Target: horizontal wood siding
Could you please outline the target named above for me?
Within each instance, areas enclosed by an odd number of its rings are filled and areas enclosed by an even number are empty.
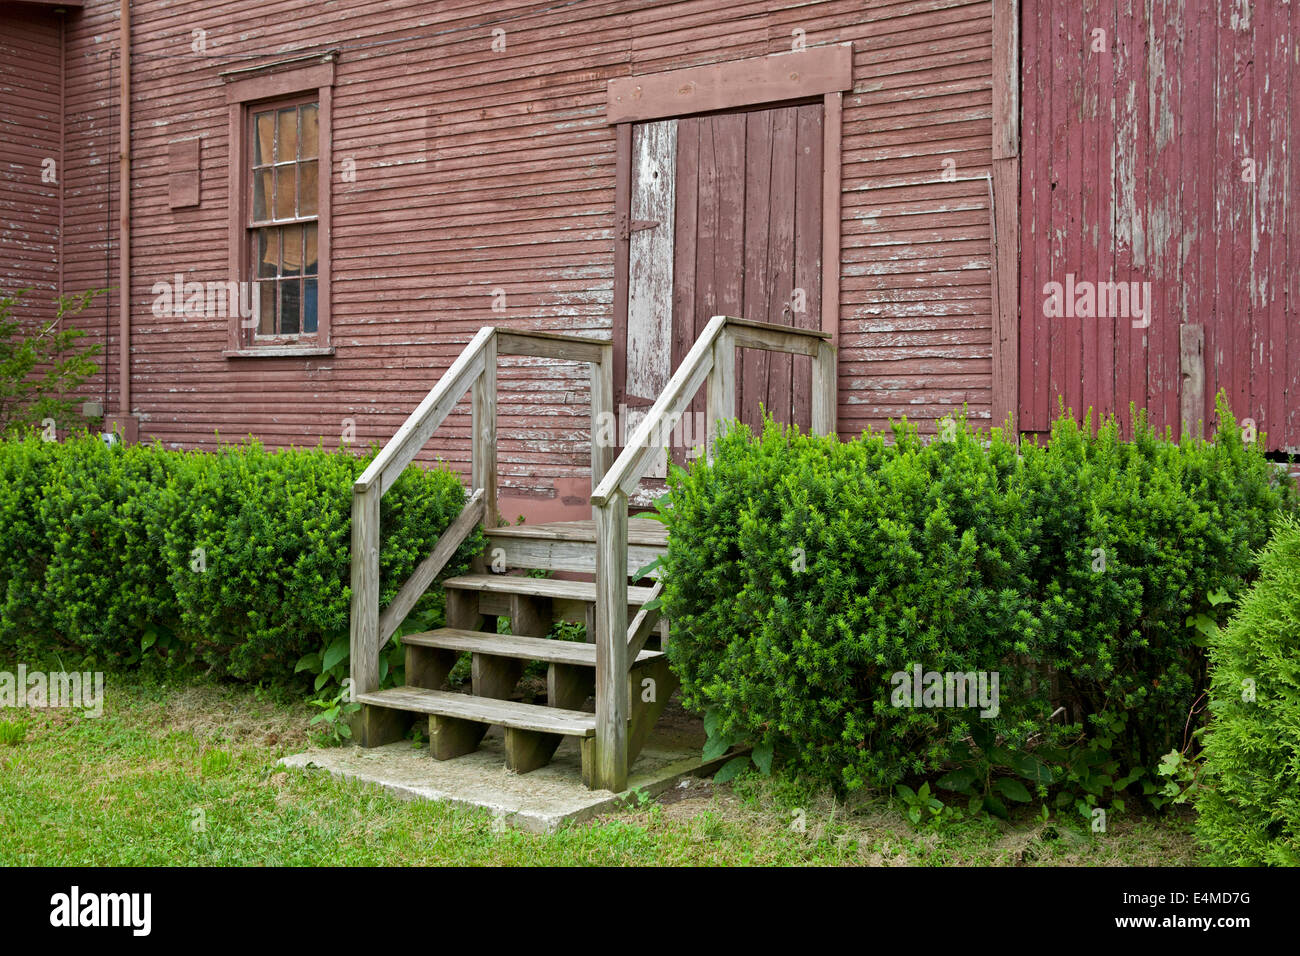
[[[146,437],[189,448],[252,435],[271,445],[338,443],[347,419],[355,420],[357,445],[386,441],[481,325],[494,324],[608,336],[613,312],[615,131],[605,120],[606,82],[615,78],[853,40],[855,85],[844,96],[840,429],[849,435],[903,413],[926,422],[967,403],[976,417],[987,417],[990,403],[989,203],[991,14],[988,0],[758,2],[613,0],[567,4],[528,2],[410,4],[393,0],[261,3],[133,2],[132,284],[133,402]],[[226,319],[154,317],[150,289],[156,280],[225,281],[228,137],[222,71],[331,47],[339,50],[333,110],[333,356],[226,360]],[[581,505],[589,487],[587,370],[582,366],[529,358],[501,359],[499,463],[502,492]],[[116,191],[104,159],[113,148],[115,86],[108,85],[118,5],[100,0],[69,19],[69,149],[81,168],[69,182],[68,274],[82,284],[103,284],[105,200]],[[168,144],[196,136],[202,138],[199,206],[169,207]],[[467,471],[470,419],[466,401],[430,443],[424,459],[443,458]],[[192,51],[194,29],[205,30],[206,53]],[[956,161],[951,181],[942,176],[948,158]]]
[[[29,290],[16,314],[33,324],[53,320],[58,289],[59,188],[56,177],[61,174],[60,133],[61,76],[59,18],[46,10],[24,5],[0,4],[0,296],[8,297],[25,288]]]
[[[119,261],[117,257],[120,168],[119,110],[118,5],[92,2],[84,12],[67,14],[65,42],[63,273],[65,290],[70,293],[93,289],[108,290],[97,296],[89,308],[70,320],[87,333],[86,341],[104,346],[98,361],[101,373],[85,386],[86,395],[104,403],[107,411],[116,411],[119,392]]]

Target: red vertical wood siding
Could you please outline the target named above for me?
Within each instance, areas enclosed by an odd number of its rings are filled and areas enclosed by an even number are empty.
[[[560,5],[535,1],[411,3],[394,0],[219,2],[137,0],[132,5],[132,398],[144,438],[188,448],[255,435],[269,445],[338,443],[345,419],[355,419],[359,445],[386,440],[480,325],[497,323],[608,335],[613,311],[615,130],[605,123],[605,83],[611,78],[853,41],[854,85],[843,97],[839,427],[846,436],[905,413],[932,431],[934,419],[966,404],[975,418],[988,418],[991,397],[989,197],[992,20],[990,0],[832,0],[802,4],[786,0],[609,0]],[[227,114],[220,72],[329,48],[339,49],[333,116],[333,356],[311,358],[226,360],[226,319],[158,318],[150,311],[152,285],[159,280],[225,281],[227,231]],[[116,227],[116,153],[117,2],[93,0],[68,16],[66,272],[69,290],[103,285],[106,262],[116,284]],[[585,369],[529,359],[502,360],[499,466],[503,493],[580,506],[586,500],[588,407]],[[199,206],[173,210],[168,203],[168,144],[197,135],[203,140]],[[427,454],[467,467],[468,408],[434,437]],[[107,342],[110,402],[117,393],[115,298],[108,297],[83,322]],[[192,50],[194,30],[205,30],[206,52]],[[505,311],[492,311],[494,289],[505,293]],[[355,162],[355,181],[342,178],[343,160]],[[505,50],[493,49],[494,30],[504,30]]]
[[[1154,423],[1180,429],[1179,325],[1205,326],[1205,421],[1212,424],[1214,394],[1224,389],[1237,418],[1253,417],[1273,448],[1300,448],[1300,303],[1294,265],[1300,228],[1300,155],[1291,143],[1300,110],[1300,71],[1293,4],[1170,0],[1047,0],[1024,7],[1021,338],[1020,421],[1027,430],[1047,429],[1060,398],[1077,412],[1089,407],[1129,420],[1129,402],[1148,409]],[[1135,330],[1127,319],[1044,317],[1044,283],[1065,281],[1068,273],[1078,280],[1151,282],[1151,327]],[[1242,161],[1255,162],[1255,182],[1243,182]],[[1105,30],[1105,50],[1093,52],[1094,30]]]

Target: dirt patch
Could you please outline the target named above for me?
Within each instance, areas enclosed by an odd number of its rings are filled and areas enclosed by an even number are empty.
[[[314,711],[304,705],[288,707],[257,700],[249,694],[242,694],[211,687],[186,687],[176,691],[161,708],[163,721],[170,730],[190,734],[202,741],[248,743],[269,747],[302,748],[309,744],[308,724]]]

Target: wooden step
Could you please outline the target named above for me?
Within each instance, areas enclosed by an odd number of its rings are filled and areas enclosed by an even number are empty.
[[[404,644],[449,650],[577,666],[595,667],[596,662],[596,648],[594,644],[524,636],[498,634],[454,628],[442,628],[436,630],[405,635],[401,639]],[[643,650],[636,659],[638,663],[662,656],[660,652]]]
[[[526,731],[581,737],[594,736],[597,717],[591,713],[414,687],[399,687],[355,696],[357,702],[367,705],[450,718]]]
[[[475,630],[483,627],[483,621],[474,619],[476,615],[515,617],[520,601],[540,599],[548,606],[548,621],[563,621],[585,624],[592,641],[596,587],[594,581],[575,581],[502,574],[471,574],[445,580],[444,585],[447,594],[448,624],[463,629]],[[628,586],[629,621],[635,614],[635,610],[650,599],[652,587]],[[668,632],[668,621],[662,617],[656,630],[664,638]]]
[[[444,580],[444,587],[451,589],[463,589],[502,594],[517,594],[563,600],[595,602],[596,596],[595,582],[566,580],[501,574],[468,574]],[[642,586],[628,586],[628,605],[640,606],[651,599],[652,587]]]
[[[591,573],[595,572],[595,529],[593,520],[542,523],[503,527],[486,531],[489,541],[485,554],[486,561],[496,570],[518,568]],[[633,519],[628,522],[628,566],[630,574],[650,564],[667,550],[667,530],[661,522],[645,519]]]

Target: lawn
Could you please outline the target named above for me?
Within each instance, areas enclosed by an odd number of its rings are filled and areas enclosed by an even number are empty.
[[[103,717],[91,719],[70,711],[0,710],[0,865],[876,865],[1188,865],[1197,861],[1187,815],[1154,819],[1115,814],[1106,833],[1083,835],[1031,816],[1013,823],[963,818],[919,830],[910,827],[895,804],[878,794],[857,796],[847,804],[779,779],[745,779],[725,786],[700,780],[652,801],[546,836],[501,829],[489,813],[398,799],[374,787],[333,779],[323,772],[282,769],[276,760],[309,746],[310,709],[244,688],[151,684],[110,674]]]

